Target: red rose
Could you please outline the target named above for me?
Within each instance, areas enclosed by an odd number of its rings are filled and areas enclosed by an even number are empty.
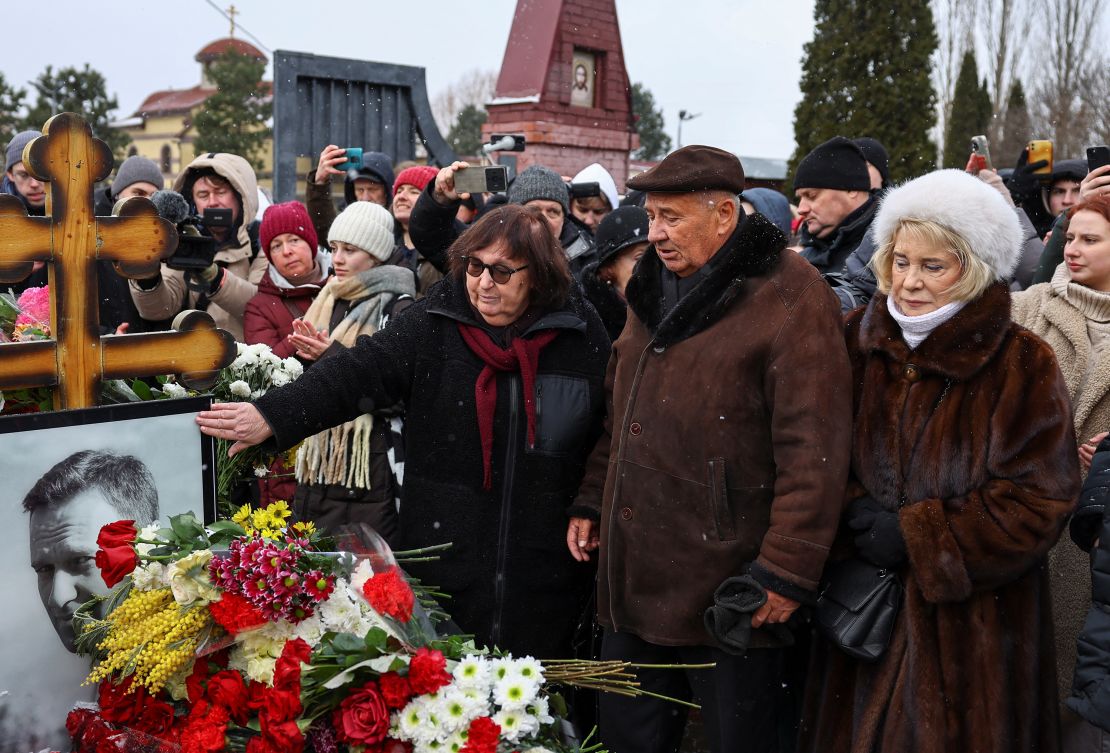
[[[355,745],[373,746],[383,741],[390,727],[389,711],[376,682],[371,681],[348,695],[333,713],[333,723],[339,739],[344,742]]]
[[[381,573],[374,575],[364,583],[362,590],[364,596],[375,611],[403,622],[407,622],[411,619],[414,602],[414,594],[397,567],[393,566]]]
[[[143,697],[148,694],[143,687],[137,687],[134,692],[128,692],[131,684],[131,678],[127,677],[117,684],[109,678],[101,682],[99,688],[98,701],[101,711],[101,716],[108,722],[129,726],[136,716]]]
[[[468,732],[466,745],[461,749],[460,753],[495,753],[500,739],[501,727],[488,717],[480,717],[473,720],[470,724]]]
[[[270,688],[263,683],[251,682],[248,700],[248,707],[256,712],[267,711],[272,721],[279,722],[296,719],[302,711],[299,688],[295,689]]]
[[[408,674],[409,684],[416,695],[432,694],[450,682],[450,676],[445,670],[446,662],[443,654],[437,650],[430,650],[426,648],[419,648],[410,662]]]
[[[109,588],[113,587],[134,570],[138,563],[138,559],[132,545],[138,533],[133,520],[121,520],[102,527],[97,539],[99,549],[95,557],[95,563],[100,570],[103,580]]]
[[[290,689],[295,689],[299,692],[302,663],[308,663],[311,656],[311,649],[303,639],[298,638],[286,642],[283,648],[282,653],[275,665],[274,678],[273,684],[275,688]]]
[[[131,547],[138,536],[138,531],[133,520],[120,520],[103,526],[98,534],[97,541],[98,547],[104,548]]]
[[[411,700],[413,693],[408,679],[394,672],[388,672],[380,676],[379,681],[381,692],[387,706],[391,709],[401,709]]]
[[[132,728],[150,735],[157,737],[164,735],[170,728],[174,721],[174,707],[169,704],[148,696],[138,709],[138,713],[131,725]]]
[[[232,670],[225,670],[217,673],[209,679],[206,692],[209,701],[213,704],[227,709],[229,716],[234,719],[240,725],[245,725],[249,716],[247,687],[240,673]]]

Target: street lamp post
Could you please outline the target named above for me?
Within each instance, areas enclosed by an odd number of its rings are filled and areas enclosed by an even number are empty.
[[[682,148],[682,123],[699,117],[702,113],[691,113],[685,110],[680,110],[678,114],[679,118],[677,137],[677,148]]]

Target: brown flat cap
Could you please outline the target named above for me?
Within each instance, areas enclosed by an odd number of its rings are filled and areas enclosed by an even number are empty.
[[[745,186],[744,170],[738,158],[733,154],[714,147],[702,145],[689,145],[669,154],[657,165],[627,181],[627,188],[648,192],[682,192],[708,190],[724,190],[736,194],[741,193]]]

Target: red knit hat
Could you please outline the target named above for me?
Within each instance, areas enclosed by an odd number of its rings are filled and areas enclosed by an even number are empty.
[[[411,184],[423,191],[427,184],[434,180],[439,171],[434,166],[414,166],[405,169],[398,174],[393,185],[393,192],[395,195],[399,187],[405,184]]]
[[[270,245],[273,238],[284,233],[291,233],[297,235],[307,242],[312,249],[313,259],[316,257],[318,242],[317,234],[305,206],[296,200],[284,203],[272,205],[265,210],[260,229],[260,238],[262,249],[269,260],[270,256]]]

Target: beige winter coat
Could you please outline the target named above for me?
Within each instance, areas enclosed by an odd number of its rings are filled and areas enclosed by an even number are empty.
[[[1061,263],[1053,282],[1039,284],[1012,295],[1012,318],[1046,341],[1052,348],[1065,378],[1072,404],[1077,441],[1081,444],[1100,432],[1110,430],[1110,351],[1103,353],[1099,361],[1088,371],[1091,347],[1085,314],[1060,293],[1067,278],[1067,268]],[[1049,558],[1057,650],[1057,672],[1062,701],[1069,693],[1076,660],[1076,641],[1090,606],[1091,588],[1089,557],[1065,535],[1051,552]]]
[[[257,292],[259,283],[268,266],[267,256],[260,251],[252,262],[248,227],[255,219],[258,209],[258,197],[256,177],[248,162],[239,156],[225,153],[216,153],[199,156],[178,176],[173,189],[181,192],[188,181],[190,172],[208,167],[227,179],[242,199],[242,214],[235,243],[219,249],[214,260],[228,272],[217,292],[209,297],[210,303],[206,310],[213,318],[217,326],[230,332],[239,342],[244,339],[243,318],[246,305]],[[134,279],[129,282],[133,300],[143,319],[158,321],[172,318],[186,306],[186,294],[189,307],[195,306],[200,294],[186,287],[184,273],[162,265],[161,283],[150,290],[143,290]]]

